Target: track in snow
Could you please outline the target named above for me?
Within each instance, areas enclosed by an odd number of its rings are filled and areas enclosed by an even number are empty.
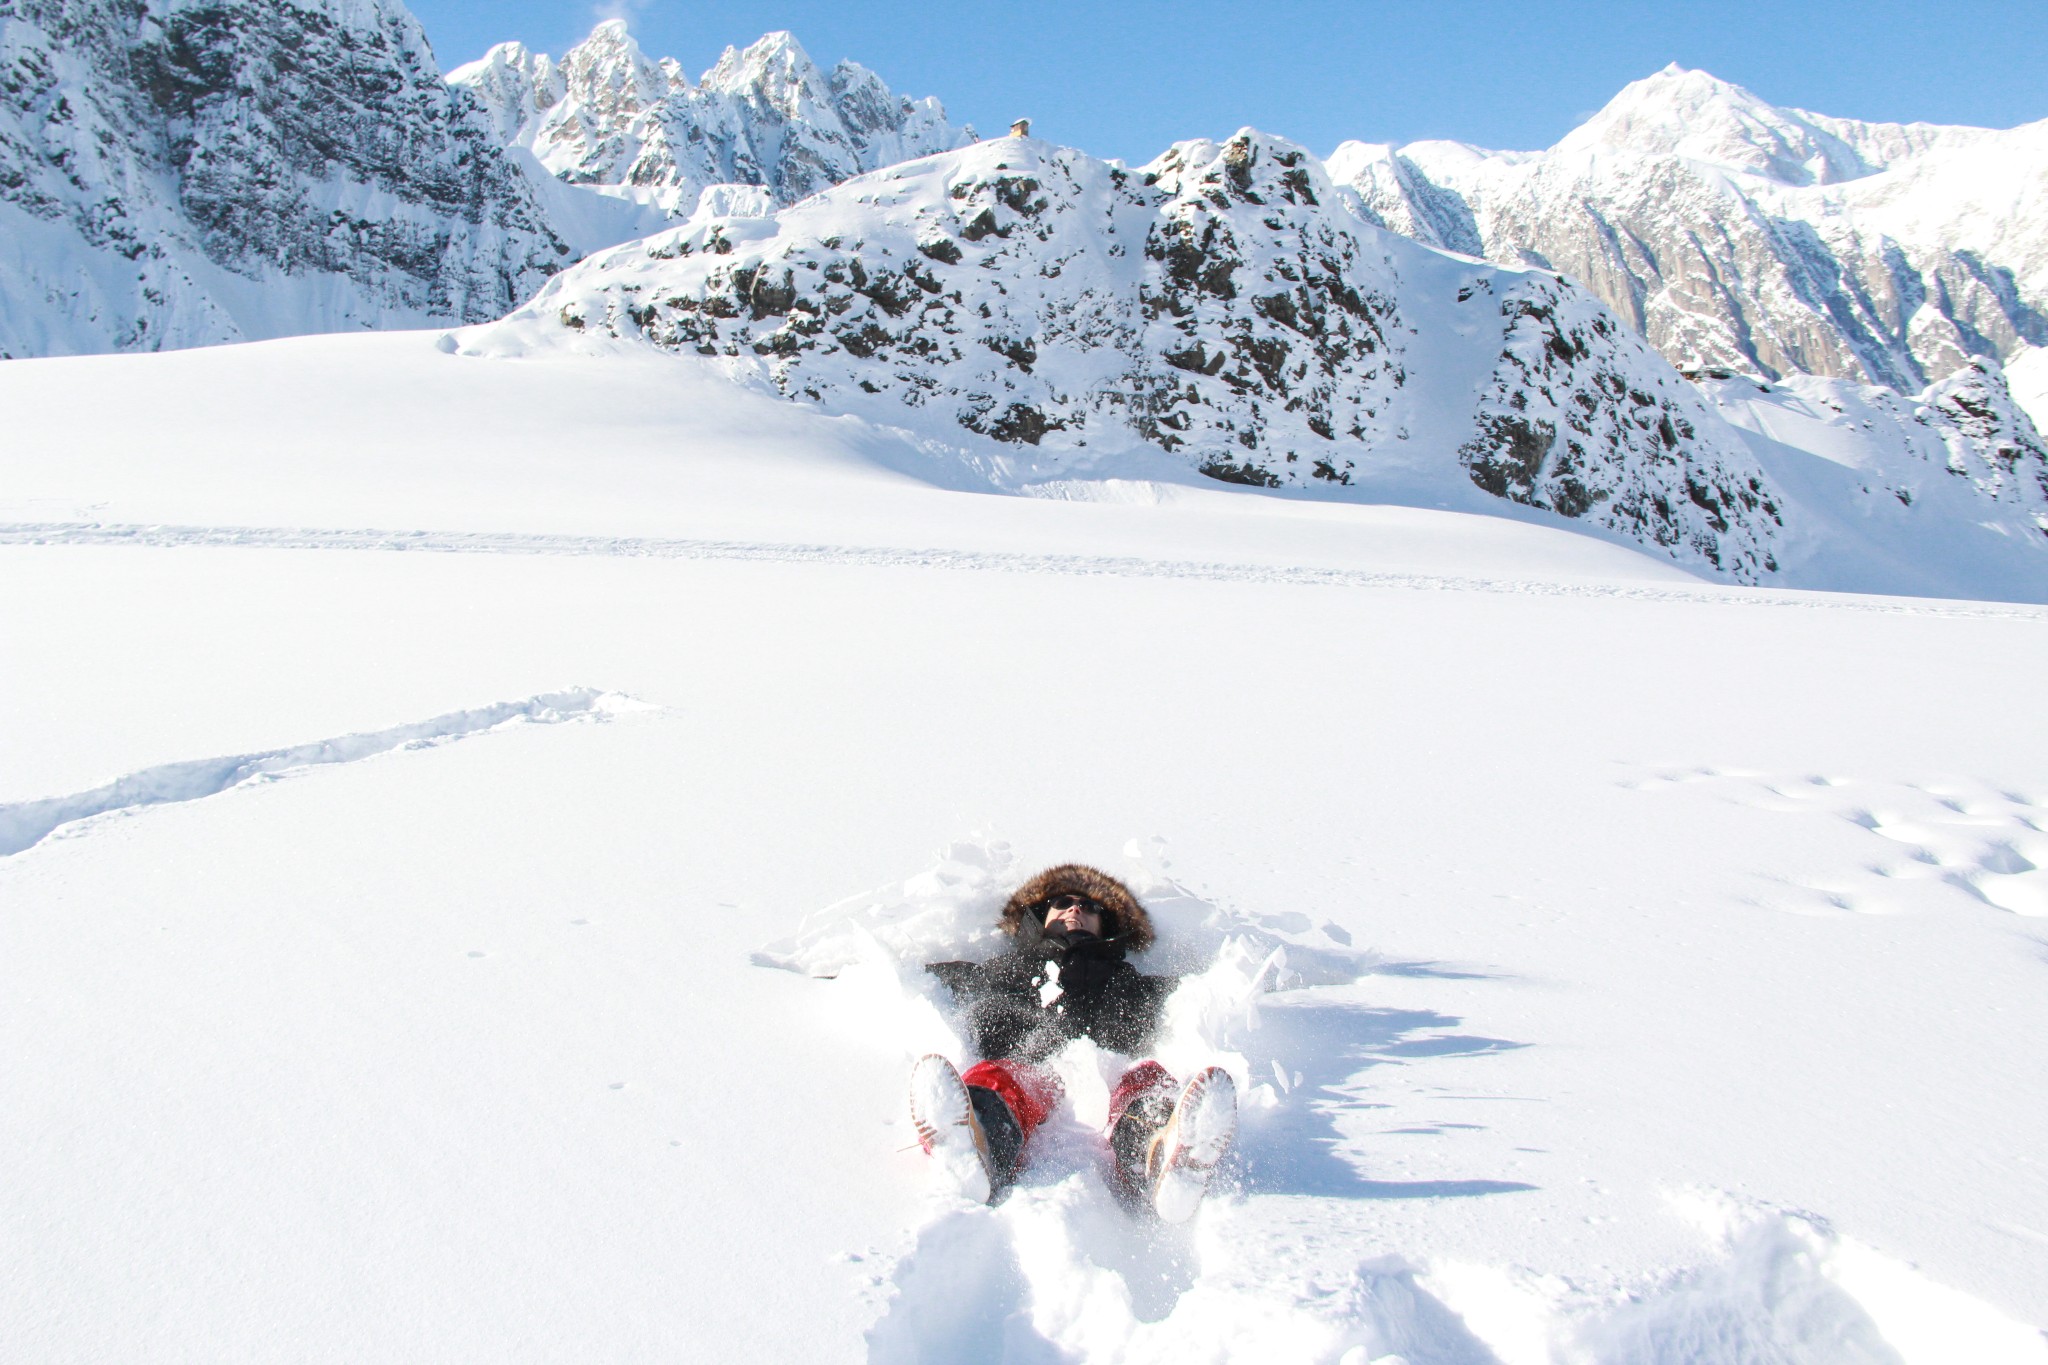
[[[1799,606],[1882,614],[2048,621],[2048,607],[1704,585],[1698,588],[1494,578],[1300,566],[1096,556],[666,538],[342,528],[223,527],[84,523],[0,523],[0,545],[123,545],[156,548],[243,548],[305,550],[361,550],[818,563],[966,570],[1489,593],[1549,597],[1599,597],[1643,601],[1749,606]]]
[[[581,687],[463,711],[372,732],[350,734],[275,750],[181,761],[146,768],[89,791],[67,796],[0,804],[0,859],[21,853],[68,826],[106,814],[201,799],[245,783],[294,769],[359,760],[397,749],[425,747],[516,723],[551,724],[605,716],[645,705],[622,694]]]

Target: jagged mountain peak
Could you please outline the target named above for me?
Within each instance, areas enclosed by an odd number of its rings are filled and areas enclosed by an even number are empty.
[[[1555,153],[1620,151],[1641,155],[1673,155],[1798,186],[1860,178],[1874,170],[1842,136],[1818,126],[1800,111],[1775,107],[1747,89],[1700,70],[1671,65],[1626,86],[1601,110],[1555,145]]]
[[[717,62],[699,81],[704,89],[735,95],[764,94],[771,96],[800,90],[821,101],[829,98],[824,73],[791,32],[779,30],[764,35],[744,49],[728,45]]]
[[[544,57],[512,65],[502,53],[451,73],[450,82],[468,87],[485,107],[504,144],[528,147],[553,176],[575,185],[596,187],[670,217],[688,217],[707,188],[724,185],[760,186],[785,204],[864,171],[971,142],[974,130],[951,126],[937,101],[904,99],[867,68],[844,60],[827,76],[790,32],[771,32],[744,48],[730,47],[693,87],[674,58],[648,59],[621,20],[608,21],[552,67]]]
[[[2010,359],[2029,347],[2048,347],[2048,245],[2039,204],[2048,203],[2048,123],[2005,131],[1944,125],[1863,122],[1779,106],[1709,72],[1671,65],[1623,89],[1605,108],[1545,153],[1491,153],[1438,141],[1387,148],[1348,142],[1330,158],[1333,179],[1358,193],[1368,215],[1389,229],[1459,252],[1558,270],[1588,286],[1682,370],[1726,369],[1771,379],[1799,374],[1852,379],[1912,394],[1978,355]]]
[[[485,66],[504,66],[520,70],[529,67],[537,56],[522,41],[510,40],[492,46],[482,57],[457,69],[462,70]],[[539,59],[548,60],[542,53]]]
[[[570,48],[563,58],[566,63],[573,56],[588,64],[598,64],[606,62],[629,63],[643,63],[647,61],[643,50],[631,32],[628,22],[621,17],[600,21],[583,40]]]
[[[523,122],[559,98],[554,60],[546,54],[533,52],[523,43],[512,41],[494,45],[481,58],[453,69],[446,78],[451,86],[471,92],[497,142],[508,145],[516,140]]]
[[[602,101],[612,106],[617,114],[630,116],[665,99],[674,86],[669,73],[644,53],[621,18],[601,22],[590,36],[564,54],[560,66],[566,93],[585,102]]]

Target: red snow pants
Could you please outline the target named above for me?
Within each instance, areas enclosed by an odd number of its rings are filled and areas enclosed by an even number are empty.
[[[1063,1086],[1056,1075],[1048,1069],[1027,1063],[1009,1060],[984,1060],[971,1067],[962,1077],[965,1084],[992,1090],[1002,1098],[1017,1121],[1023,1137],[1027,1138],[1055,1109],[1063,1097]]]
[[[1169,1107],[1177,1097],[1178,1082],[1158,1061],[1147,1060],[1127,1070],[1119,1080],[1112,1093],[1106,1131],[1113,1132],[1126,1111],[1139,1100],[1157,1096]]]
[[[965,1084],[991,1089],[1005,1101],[1026,1139],[1056,1109],[1064,1094],[1062,1083],[1050,1069],[1015,1060],[990,1060],[976,1063],[961,1077]],[[1144,1061],[1125,1072],[1112,1092],[1107,1128],[1111,1131],[1132,1103],[1154,1094],[1161,1094],[1169,1105],[1175,1097],[1177,1082],[1157,1061]]]

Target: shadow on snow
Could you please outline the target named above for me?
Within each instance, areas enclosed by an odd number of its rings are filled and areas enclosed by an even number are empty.
[[[1249,1115],[1240,1135],[1238,1155],[1249,1191],[1361,1200],[1471,1197],[1536,1189],[1525,1182],[1481,1178],[1398,1181],[1372,1179],[1341,1151],[1350,1145],[1338,1129],[1338,1114],[1391,1106],[1373,1101],[1358,1080],[1361,1071],[1423,1058],[1470,1057],[1519,1049],[1527,1044],[1452,1031],[1462,1020],[1431,1011],[1376,1008],[1347,1003],[1272,1003],[1260,1009],[1260,1025],[1242,1043],[1256,1080],[1280,1071],[1299,1078],[1279,1109]],[[1397,1130],[1403,1133],[1438,1132],[1451,1125]]]

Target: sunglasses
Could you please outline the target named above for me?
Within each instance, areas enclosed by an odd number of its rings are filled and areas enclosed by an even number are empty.
[[[1086,909],[1099,915],[1105,913],[1103,906],[1087,897],[1071,893],[1062,893],[1041,903],[1041,918],[1048,914],[1076,909]]]

